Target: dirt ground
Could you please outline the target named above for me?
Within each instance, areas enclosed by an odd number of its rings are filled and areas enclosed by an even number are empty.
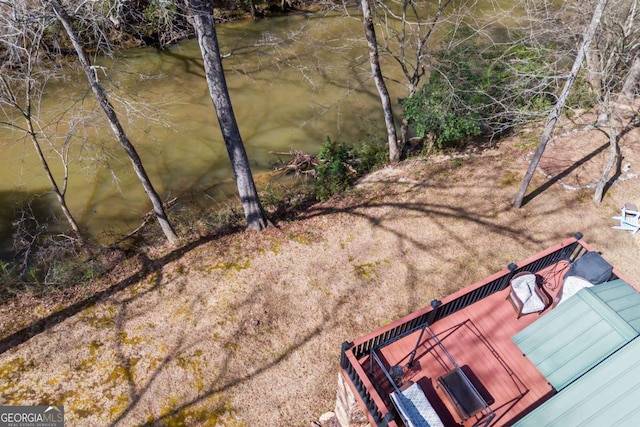
[[[581,231],[586,241],[633,283],[640,285],[640,236],[610,228],[623,202],[640,203],[640,128],[636,128],[621,139],[626,171],[608,191],[601,206],[592,202],[593,184],[607,157],[606,138],[600,131],[580,132],[552,141],[540,166],[549,174],[563,178],[558,183],[537,172],[528,193],[534,196],[521,210],[509,209],[528,163],[526,159],[538,141],[538,133],[526,130],[486,152],[456,157],[410,160],[366,176],[348,195],[318,205],[262,233],[242,232],[159,249],[146,255],[152,268],[144,270],[133,260],[113,279],[113,286],[56,316],[49,314],[59,308],[38,304],[4,307],[0,313],[5,338],[0,357],[0,404],[64,404],[68,426],[140,425],[310,426],[335,405],[340,344],[358,337],[412,311]],[[17,309],[31,317],[24,330],[33,331],[29,340],[7,341],[7,336],[26,325],[11,321]]]

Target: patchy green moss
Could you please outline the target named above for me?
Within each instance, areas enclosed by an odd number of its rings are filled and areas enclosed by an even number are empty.
[[[370,278],[378,276],[376,265],[372,263],[366,263],[364,264],[354,265],[354,269],[357,276],[363,278]]]
[[[96,369],[97,361],[97,357],[94,355],[92,355],[88,358],[84,359],[80,362],[74,365],[74,370],[80,372],[90,372],[95,370]]]
[[[456,157],[449,159],[449,164],[455,169],[462,167],[463,163],[462,159]]]
[[[221,402],[213,407],[197,408],[189,406],[176,411],[175,408],[180,408],[180,402],[171,398],[158,419],[152,417],[148,420],[148,424],[160,425],[168,427],[178,427],[188,425],[196,425],[205,427],[223,425],[230,427],[239,427],[244,425],[234,418],[237,412],[228,402]]]
[[[72,399],[71,398],[65,407],[65,412],[69,412],[74,414],[76,419],[85,419],[95,415],[103,412],[104,408],[92,397],[78,395]]]
[[[139,337],[135,337],[129,338],[127,332],[123,331],[118,334],[119,339],[122,344],[131,345],[137,345],[143,342],[144,340],[143,338]]]
[[[575,200],[579,203],[583,204],[592,200],[593,196],[592,190],[588,189],[580,189],[575,192],[576,196]]]
[[[130,367],[126,366],[119,365],[114,367],[108,375],[106,379],[106,383],[119,383],[124,381],[128,378],[131,378],[131,373],[129,368]]]
[[[118,393],[112,400],[116,400],[109,406],[109,415],[112,420],[117,417],[121,414],[127,409],[130,404],[129,398],[126,394],[122,393]]]
[[[280,240],[274,240],[271,242],[271,246],[270,248],[272,253],[276,255],[277,255],[280,253],[282,246],[283,242]],[[265,251],[261,251],[261,254],[265,253],[263,252]]]
[[[23,374],[34,367],[34,363],[32,361],[28,361],[21,357],[18,357],[7,362],[0,366],[0,377],[3,381],[0,381],[0,396],[3,396],[3,404],[20,404],[30,398],[33,398],[35,394],[34,390],[24,387],[16,389]]]
[[[188,319],[192,321],[194,320],[193,315],[193,311],[191,306],[186,303],[182,305],[173,313],[172,318],[177,319],[183,318]]]
[[[204,353],[202,350],[198,349],[190,353],[176,357],[176,362],[181,369],[191,374],[193,378],[192,383],[198,394],[202,393],[205,389],[205,384],[203,379],[205,375],[202,357]]]
[[[518,139],[515,140],[514,147],[523,150],[534,150],[539,143],[539,134],[532,129],[525,128],[524,130],[519,131]]]
[[[249,268],[250,264],[249,260],[245,260],[244,262],[235,262],[231,261],[231,262],[220,261],[209,268],[208,271],[209,272],[216,270],[229,271],[238,271],[245,270]]]
[[[106,306],[105,309],[106,313],[95,313],[95,307],[92,307],[84,311],[82,315],[82,321],[87,323],[92,327],[98,329],[110,329],[115,327],[115,318],[116,308],[113,306]]]
[[[288,234],[288,238],[291,240],[304,245],[308,245],[314,243],[313,240],[306,236],[290,234]]]
[[[95,357],[97,355],[97,351],[103,347],[104,345],[105,344],[97,340],[93,340],[90,344],[89,347],[90,355],[91,357]]]
[[[149,372],[155,372],[159,366],[163,363],[164,359],[163,357],[156,357],[148,361],[148,367],[146,370],[147,374]]]
[[[68,390],[66,392],[62,392],[47,393],[39,390],[38,394],[39,400],[35,401],[34,404],[42,406],[59,405],[66,405],[66,401],[76,395],[74,391]]]
[[[227,342],[222,346],[226,349],[231,351],[232,352],[236,352],[238,349],[238,344],[234,342]]]
[[[499,188],[506,188],[514,185],[520,182],[520,174],[516,172],[511,171],[502,176],[500,180],[497,184]]]
[[[7,378],[16,374],[17,373],[23,372],[27,370],[27,369],[33,365],[25,361],[25,359],[21,357],[13,359],[2,365],[0,365],[0,377]]]
[[[159,273],[156,271],[147,276],[147,280],[146,281],[148,285],[152,285],[154,284],[158,281],[159,277]]]

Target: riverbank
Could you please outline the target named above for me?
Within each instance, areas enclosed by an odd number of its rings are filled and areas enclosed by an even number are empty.
[[[504,140],[498,147],[480,153],[424,159],[418,158],[368,174],[352,191],[294,214],[261,233],[221,229],[174,246],[152,246],[122,261],[107,275],[76,291],[75,299],[25,300],[0,310],[3,335],[0,371],[5,380],[0,386],[4,404],[63,404],[69,425],[178,425],[275,426],[311,425],[323,413],[333,409],[341,343],[372,330],[551,245],[580,230],[587,242],[636,284],[640,284],[639,236],[610,228],[622,202],[637,201],[637,177],[621,181],[611,187],[602,205],[592,203],[590,188],[571,190],[536,173],[530,191],[536,196],[519,211],[509,208],[536,140],[534,131]],[[558,166],[564,184],[588,184],[603,162],[600,131],[551,144],[542,164]],[[640,164],[638,128],[621,140],[633,173]],[[19,325],[9,323],[18,314],[26,320]],[[20,330],[31,336],[20,340]],[[13,343],[6,337],[13,332]]]

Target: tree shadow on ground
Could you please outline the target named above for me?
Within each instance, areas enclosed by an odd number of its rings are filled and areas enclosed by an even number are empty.
[[[366,214],[366,209],[385,208],[391,208],[396,212],[403,212],[407,215],[416,214],[427,216],[433,220],[438,221],[441,228],[448,229],[447,220],[465,220],[487,228],[496,232],[513,236],[517,241],[541,243],[535,235],[529,234],[515,223],[513,226],[503,225],[491,221],[492,215],[488,213],[484,216],[462,206],[454,206],[432,203],[408,203],[386,202],[365,202],[367,201],[343,207],[332,207],[316,206],[311,208],[309,212],[297,220],[303,220],[318,216],[345,214],[366,219],[376,228],[393,233],[400,239],[411,243],[420,249],[425,250],[429,249],[424,242],[417,240],[413,235],[403,234],[389,226],[385,225],[385,218],[371,216]],[[461,239],[454,237],[458,244],[466,244]],[[395,215],[391,220],[396,219],[402,215]]]
[[[398,241],[424,251],[432,250],[429,243],[418,239],[414,236],[394,228],[391,221],[403,216],[422,216],[430,218],[440,228],[447,231],[454,244],[469,248],[473,242],[455,234],[455,227],[451,227],[450,222],[456,220],[468,221],[499,234],[508,235],[520,242],[530,244],[542,243],[538,237],[516,223],[503,225],[491,220],[496,214],[460,205],[448,205],[435,203],[399,202],[357,200],[342,206],[336,205],[318,204],[311,206],[305,206],[300,215],[294,216],[293,221],[303,221],[314,217],[338,214],[346,214],[367,220],[374,229],[394,234]],[[157,259],[152,259],[144,254],[137,254],[140,258],[140,267],[121,281],[59,311],[37,320],[0,340],[0,354],[61,323],[70,317],[119,292],[137,283],[153,273],[160,271],[167,264],[177,260],[195,248],[239,231],[240,226],[220,230],[216,233],[201,237],[180,247]],[[372,215],[368,210],[377,208],[391,209],[395,212],[393,217]],[[288,218],[291,212],[281,208],[273,218],[276,221]],[[561,206],[553,208],[559,210]]]
[[[138,270],[119,282],[107,288],[52,314],[37,320],[0,340],[0,355],[13,348],[27,341],[31,338],[61,323],[67,319],[85,310],[99,302],[137,283],[147,276],[155,272],[161,271],[164,266],[179,259],[192,250],[207,243],[237,232],[239,227],[222,230],[216,233],[201,237],[180,247],[157,259],[152,259],[143,253],[138,254],[141,264]],[[161,283],[157,279],[156,288]]]
[[[528,203],[547,190],[553,185],[570,175],[570,174],[605,150],[610,144],[607,142],[582,158],[563,171],[554,176],[549,179],[542,185],[524,197],[522,205],[523,207]]]
[[[523,200],[522,206],[524,206],[528,203],[547,190],[554,184],[560,182],[569,175],[604,151],[610,146],[610,142],[607,141],[577,161],[567,168],[556,175],[550,178],[542,185],[524,197]],[[618,151],[618,158],[615,167],[614,175],[608,180],[604,190],[604,194],[608,191],[616,180],[621,176],[622,172],[621,170],[622,158]],[[616,135],[616,145],[627,134],[638,127],[637,123],[625,127],[621,132]],[[606,132],[602,131],[607,135]]]
[[[352,290],[346,288],[341,296],[337,297],[330,310],[317,321],[315,326],[309,329],[297,339],[274,352],[272,348],[265,352],[261,362],[245,372],[234,372],[232,367],[234,359],[241,356],[236,355],[227,342],[218,343],[219,347],[225,349],[222,361],[216,365],[218,372],[206,379],[207,384],[204,390],[199,392],[193,397],[175,403],[173,407],[156,416],[149,417],[143,425],[148,426],[173,424],[177,419],[182,420],[192,415],[187,413],[194,411],[199,412],[195,408],[209,399],[264,374],[281,363],[325,331],[336,326],[337,313],[345,305]],[[127,417],[135,412],[147,393],[153,393],[154,384],[161,376],[164,369],[170,369],[170,364],[191,349],[202,344],[203,337],[190,338],[191,330],[185,330],[183,334],[175,337],[173,347],[165,356],[157,367],[144,383],[138,386],[132,378],[128,378],[129,394],[129,404],[116,418],[110,421],[110,425],[114,426],[126,422]],[[241,312],[249,310],[256,304],[260,305],[260,294],[265,291],[258,287],[232,308],[232,312]],[[246,331],[238,324],[228,333],[227,340],[233,340],[250,339],[250,333]],[[207,407],[206,411],[206,420],[211,420],[211,415],[220,411]],[[129,361],[121,357],[120,363],[126,365]]]
[[[317,205],[297,219],[302,220],[324,215],[345,214],[364,219],[376,229],[394,234],[399,241],[426,251],[434,249],[428,241],[419,240],[416,236],[394,229],[392,221],[404,216],[427,217],[439,227],[445,230],[452,239],[453,245],[470,247],[474,244],[457,234],[451,220],[466,220],[499,234],[507,234],[522,243],[537,242],[536,236],[518,223],[503,225],[491,219],[493,214],[474,207],[452,206],[443,204],[412,202],[401,203],[377,201],[356,201],[348,206],[338,207],[327,205]],[[219,365],[219,372],[212,375],[202,391],[175,402],[171,408],[152,419],[147,418],[147,425],[164,425],[203,405],[211,409],[207,400],[266,373],[288,358],[293,353],[335,325],[341,316],[333,316],[352,295],[356,283],[347,286],[328,311],[317,322],[277,351],[268,355],[250,370],[233,372],[229,367],[237,356],[233,351],[225,352],[223,360]],[[237,232],[240,228],[201,238],[157,259],[151,259],[145,256],[139,269],[108,289],[37,322],[0,341],[0,354],[80,312],[153,275],[153,285],[143,293],[136,294],[134,298],[142,298],[150,292],[159,290],[162,282],[162,269],[166,264],[179,259],[193,249],[229,234]],[[192,347],[201,344],[202,338],[190,339],[186,330],[172,337],[172,344],[143,382],[137,382],[129,369],[132,363],[122,348],[122,343],[116,341],[116,351],[119,364],[124,368],[125,376],[123,380],[128,386],[128,405],[110,421],[111,425],[126,423],[129,417],[135,417],[143,400],[152,394],[165,370],[170,369],[175,360]],[[127,299],[121,302],[121,312],[115,325],[116,333],[124,333],[124,326],[128,317]],[[368,209],[387,208],[394,211],[393,215],[386,213],[376,215]],[[244,299],[244,304],[248,304],[257,299],[253,293]],[[243,333],[239,325],[236,330]]]

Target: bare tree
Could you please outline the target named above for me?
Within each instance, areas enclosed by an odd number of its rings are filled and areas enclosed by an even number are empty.
[[[585,56],[585,71],[582,75],[588,85],[582,85],[574,91],[577,99],[587,96],[595,104],[593,111],[598,113],[594,125],[607,135],[609,143],[608,156],[598,180],[595,184],[594,201],[600,203],[604,195],[604,191],[621,172],[621,160],[622,152],[618,142],[623,135],[633,127],[637,106],[634,101],[638,93],[637,83],[640,72],[640,62],[637,55],[640,50],[640,30],[637,25],[638,15],[638,0],[609,0]],[[542,8],[531,8],[533,22],[554,22],[561,20],[564,24],[559,32],[557,25],[537,25],[546,28],[542,31],[547,41],[551,40],[558,47],[559,57],[570,57],[569,47],[576,43],[580,36],[589,25],[589,19],[594,16],[584,15],[584,7],[595,7],[596,1],[586,3],[577,3],[564,2],[550,13]],[[594,124],[588,124],[584,130],[592,129]],[[544,11],[541,17],[537,11]],[[545,17],[553,20],[545,21]]]
[[[417,92],[423,79],[431,67],[432,40],[437,29],[446,22],[445,13],[451,4],[451,0],[438,0],[435,12],[431,13],[432,9],[416,4],[414,0],[396,0],[389,2],[376,0],[374,10],[374,17],[382,36],[378,41],[378,49],[386,55],[392,58],[400,68],[407,91],[406,97],[409,98]],[[408,122],[403,119],[400,132],[400,146],[406,144],[408,139]],[[458,12],[468,7],[471,2],[463,1],[456,10],[451,12],[451,17],[456,16],[459,20],[464,14]]]
[[[636,97],[640,95],[640,89],[639,85],[640,79],[640,27],[638,24],[638,18],[640,14],[640,4],[638,0],[632,0],[626,9],[623,4],[621,10],[624,14],[626,10],[626,19],[623,26],[615,25],[622,20],[614,20],[613,26],[620,29],[618,33],[621,37],[619,46],[621,51],[618,59],[623,58],[629,63],[628,72],[622,83],[618,99],[618,103],[631,103]]]
[[[264,229],[269,223],[259,198],[250,167],[248,159],[233,110],[224,73],[213,17],[213,2],[209,0],[186,0],[186,4],[190,14],[197,37],[204,63],[204,67],[210,95],[215,109],[218,121],[235,176],[240,197],[244,211],[248,229],[258,231]]]
[[[526,97],[521,90],[528,80],[538,83],[542,80],[537,75],[526,79],[514,79],[514,87],[504,92],[498,88],[483,89],[479,87],[460,88],[455,85],[466,78],[459,78],[457,82],[448,78],[457,76],[462,71],[474,76],[480,76],[484,70],[465,67],[478,61],[488,64],[489,60],[479,57],[490,50],[494,56],[497,51],[508,52],[509,43],[517,44],[520,40],[495,41],[495,34],[505,26],[499,22],[505,17],[510,17],[510,9],[494,8],[491,14],[483,14],[475,0],[456,2],[449,0],[440,0],[426,4],[410,0],[396,0],[384,1],[378,0],[370,3],[377,34],[378,51],[382,59],[391,58],[401,72],[401,80],[395,81],[406,86],[405,100],[410,100],[431,82],[434,76],[438,76],[439,82],[434,83],[438,88],[442,109],[455,115],[479,116],[490,111],[492,115],[475,120],[473,130],[470,123],[459,125],[458,130],[479,134],[481,130],[492,137],[503,134],[516,122],[533,120],[531,112],[520,107]],[[398,146],[403,146],[408,142],[410,121],[417,121],[407,112],[416,106],[415,102],[402,103],[404,108]],[[473,45],[478,54],[463,58],[465,64],[457,64],[461,58],[447,54],[454,51],[459,57],[466,51],[466,45]],[[498,58],[494,61],[511,74],[517,74],[516,68],[510,69],[513,59],[505,57],[502,61]],[[481,113],[479,106],[468,104],[471,98],[477,103],[483,97],[489,105],[484,105]],[[434,117],[438,115],[437,108],[433,107]],[[453,72],[456,76],[449,76],[446,72]],[[519,32],[515,31],[508,36],[512,37]],[[368,13],[363,3],[363,13]],[[528,93],[534,93],[533,87]]]
[[[581,45],[578,51],[571,70],[568,75],[563,88],[552,110],[547,119],[541,139],[513,202],[513,207],[518,208],[522,206],[526,191],[536,169],[541,159],[547,144],[550,140],[556,124],[560,117],[574,82],[582,65],[592,40],[595,34],[605,9],[608,0],[599,0],[593,12],[591,22],[585,34]]]
[[[607,94],[606,99],[603,103],[603,107],[607,109],[608,122],[609,156],[600,178],[596,185],[594,196],[594,201],[600,204],[603,198],[606,185],[608,181],[608,177],[615,163],[619,158],[620,149],[618,143],[618,134],[615,116],[612,109],[609,94]]]
[[[154,213],[159,224],[168,241],[174,243],[177,237],[169,220],[162,202],[143,166],[142,162],[135,148],[128,138],[113,107],[108,98],[106,92],[96,76],[96,71],[92,66],[86,54],[83,46],[80,42],[75,31],[70,17],[60,3],[56,0],[52,0],[48,2],[52,7],[57,18],[63,26],[74,48],[94,94],[109,121],[111,128],[130,160],[134,170],[152,204]]]
[[[638,96],[638,90],[640,79],[640,52],[636,52],[635,57],[626,78],[625,79],[618,100],[619,103],[630,103],[634,98]]]
[[[398,142],[391,103],[391,99],[384,80],[380,65],[377,40],[376,38],[375,29],[368,0],[361,0],[361,5],[363,12],[364,28],[369,50],[370,63],[374,80],[381,100],[388,138],[389,154],[389,158],[392,163],[399,162],[401,151]]]
[[[39,109],[38,105],[42,95],[42,90],[51,74],[43,64],[44,50],[42,38],[47,28],[46,21],[34,11],[27,8],[25,2],[6,3],[0,1],[0,12],[1,28],[0,43],[3,54],[0,78],[0,106],[6,106],[19,113],[24,120],[25,128],[21,127],[14,121],[3,122],[6,125],[24,131],[31,141],[55,196],[66,220],[80,244],[85,245],[85,240],[80,228],[66,202],[67,189],[69,178],[69,150],[72,131],[69,132],[63,144],[56,146],[39,123],[37,116]],[[43,140],[47,143],[49,148],[59,159],[63,169],[63,175],[60,180],[55,177],[43,148]]]
[[[588,64],[589,75],[595,76],[590,81],[598,80],[593,86],[599,102],[600,114],[597,126],[608,124],[607,131],[609,142],[609,155],[600,177],[595,187],[594,198],[595,203],[601,203],[612,169],[618,175],[621,171],[621,151],[618,142],[624,131],[629,129],[629,124],[626,124],[626,129],[621,129],[630,118],[633,123],[633,103],[637,91],[636,86],[640,71],[640,61],[638,61],[638,52],[640,48],[640,32],[637,28],[638,0],[634,0],[630,2],[614,0],[603,20],[593,42],[594,48]],[[628,70],[626,76],[620,70]],[[617,98],[617,103],[613,102],[613,97]]]

